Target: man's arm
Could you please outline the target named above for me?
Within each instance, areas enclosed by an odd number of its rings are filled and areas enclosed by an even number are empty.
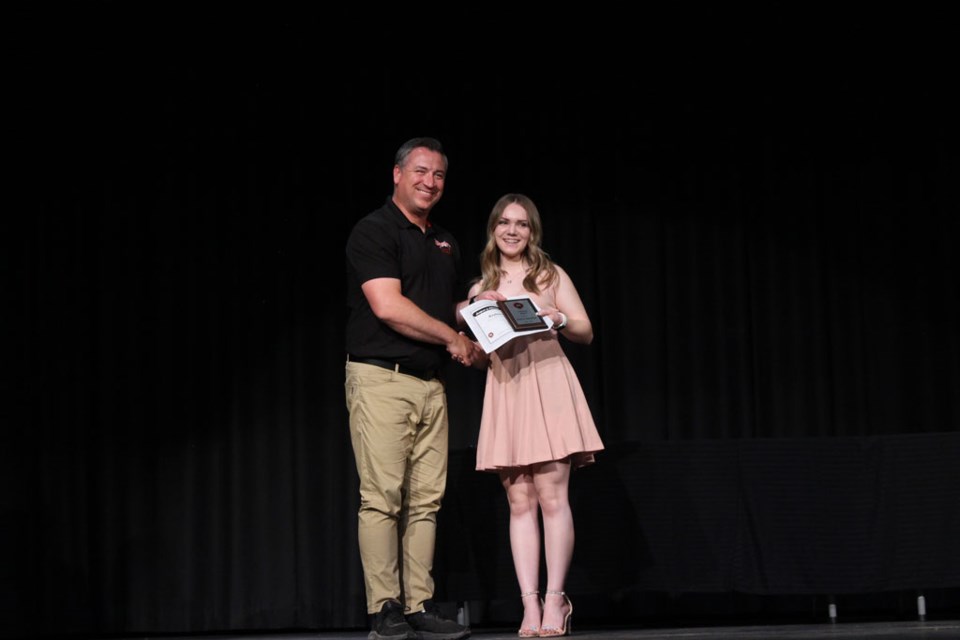
[[[410,338],[428,343],[444,345],[453,358],[467,365],[471,364],[478,354],[479,347],[445,323],[431,316],[402,294],[400,280],[395,278],[375,278],[362,283],[362,290],[374,314],[392,329]]]

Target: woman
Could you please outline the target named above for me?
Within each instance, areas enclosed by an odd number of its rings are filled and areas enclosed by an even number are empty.
[[[481,279],[470,288],[471,300],[529,296],[553,323],[552,330],[517,337],[490,354],[477,452],[476,469],[498,473],[509,503],[511,548],[524,610],[519,637],[549,637],[569,634],[573,607],[563,588],[574,550],[574,524],[567,493],[571,470],[594,462],[594,454],[604,448],[577,377],[559,342],[559,334],[576,343],[589,344],[593,338],[592,324],[575,287],[566,272],[541,249],[542,229],[540,214],[531,199],[521,194],[508,194],[500,198],[492,209],[487,226],[487,243],[481,255]],[[542,517],[547,577],[544,599],[539,598],[540,538],[539,513]]]

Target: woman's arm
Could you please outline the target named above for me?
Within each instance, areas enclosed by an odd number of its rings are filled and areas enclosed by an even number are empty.
[[[557,287],[556,302],[557,308],[548,314],[554,322],[554,326],[560,334],[575,343],[590,344],[594,336],[591,321],[573,282],[565,271],[556,264],[559,280]]]

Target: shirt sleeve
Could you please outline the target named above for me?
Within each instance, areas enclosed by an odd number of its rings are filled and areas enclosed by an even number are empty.
[[[397,240],[389,230],[368,220],[357,224],[351,233],[346,246],[346,256],[354,270],[360,284],[372,279],[381,277],[400,278],[400,260]]]

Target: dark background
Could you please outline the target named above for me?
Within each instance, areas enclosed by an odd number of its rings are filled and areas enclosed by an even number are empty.
[[[432,217],[457,235],[475,273],[488,210],[505,191],[522,191],[535,199],[545,220],[545,248],[571,274],[593,319],[597,339],[589,346],[567,344],[608,450],[572,480],[578,546],[568,586],[582,621],[634,624],[657,617],[823,615],[828,598],[841,598],[841,611],[907,616],[922,591],[933,614],[958,614],[960,505],[960,274],[957,251],[957,110],[939,16],[689,13],[571,13],[525,16],[466,7],[411,7],[396,17],[371,8],[218,9],[104,2],[13,9],[7,47],[9,202],[4,224],[10,403],[4,403],[2,527],[4,632],[10,635],[145,633],[360,628],[367,624],[354,525],[358,500],[343,399],[344,241],[351,225],[390,194],[393,153],[410,136],[436,135],[451,157],[447,190]],[[520,611],[507,540],[505,501],[495,477],[472,469],[483,384],[481,371],[451,370],[451,469],[437,556],[438,601],[471,603],[475,624],[515,622]]]

